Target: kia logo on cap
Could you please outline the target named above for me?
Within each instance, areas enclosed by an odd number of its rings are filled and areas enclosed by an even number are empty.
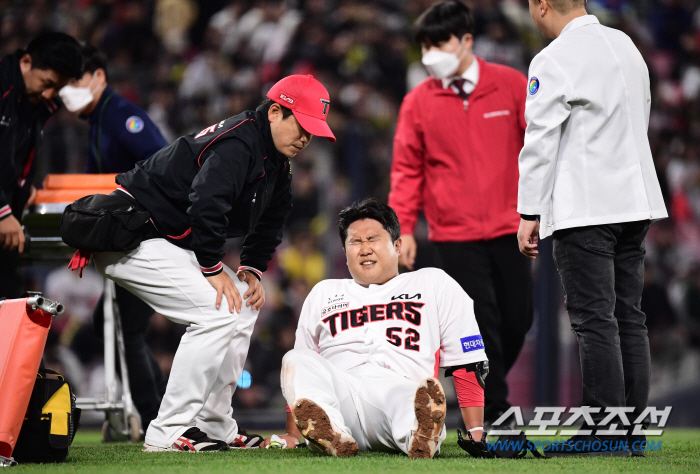
[[[292,104],[294,103],[294,99],[285,95],[286,94],[280,94],[280,99],[284,100]],[[325,112],[324,113],[325,115]]]

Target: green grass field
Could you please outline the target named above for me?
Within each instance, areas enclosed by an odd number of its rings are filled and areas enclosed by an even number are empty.
[[[412,460],[402,455],[378,453],[360,453],[356,458],[340,459],[317,456],[306,450],[235,450],[219,453],[142,453],[138,444],[105,444],[100,442],[101,435],[97,432],[78,432],[66,464],[26,465],[11,468],[13,473],[96,473],[100,474],[115,473],[229,473],[233,472],[285,474],[300,473],[306,474],[336,472],[368,473],[393,472],[409,473],[416,472],[431,472],[442,473],[475,470],[479,472],[515,472],[543,474],[568,472],[575,473],[603,472],[618,473],[630,472],[649,473],[700,473],[700,430],[687,430],[675,429],[666,431],[662,437],[653,439],[662,441],[661,451],[647,453],[647,458],[576,458],[539,460],[531,457],[519,460],[492,460],[471,458],[456,445],[456,433],[451,433],[443,444],[441,457],[433,460]]]

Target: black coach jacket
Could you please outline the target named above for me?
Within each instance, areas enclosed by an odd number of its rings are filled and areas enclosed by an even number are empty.
[[[195,134],[182,137],[154,154],[150,159],[139,162],[133,170],[117,176],[116,181],[149,211],[160,235],[174,244],[194,251],[202,271],[207,277],[220,272],[226,238],[245,236],[240,264],[263,272],[281,240],[284,223],[292,208],[290,161],[278,152],[273,143],[266,109],[259,108],[255,111],[247,111],[222,121]]]
[[[41,130],[48,119],[57,108],[57,101],[43,101],[37,104],[30,103],[25,93],[26,89],[20,68],[19,61],[23,54],[22,50],[0,59],[0,218],[6,217],[12,214],[19,220],[29,197],[35,171],[35,152],[41,139]]]

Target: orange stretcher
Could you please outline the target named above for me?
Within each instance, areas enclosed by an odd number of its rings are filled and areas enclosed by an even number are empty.
[[[35,206],[39,206],[45,204],[59,204],[63,203],[68,204],[87,195],[98,194],[108,194],[115,190],[117,186],[115,182],[116,174],[51,174],[46,176],[43,183],[43,189],[37,191],[35,202]]]
[[[64,311],[63,305],[39,296],[27,298],[0,301],[0,457],[10,458],[15,446],[25,416],[40,364],[53,315],[59,314]]]
[[[24,264],[30,264],[39,261],[55,260],[66,261],[75,250],[68,247],[61,239],[59,233],[61,216],[66,206],[76,200],[92,194],[109,194],[117,188],[115,181],[116,174],[50,174],[44,179],[43,188],[37,191],[34,203],[23,216],[22,221],[26,236],[25,251],[20,257]]]

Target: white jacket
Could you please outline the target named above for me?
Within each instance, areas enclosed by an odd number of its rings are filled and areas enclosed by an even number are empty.
[[[595,16],[587,15],[573,20],[564,28],[560,36],[534,58],[530,66],[525,116],[527,126],[524,145],[519,157],[519,171],[518,210],[520,214],[541,215],[540,238],[544,238],[561,229],[668,217],[653,162],[647,135],[651,100],[648,69],[641,55],[629,37],[621,32],[601,25]]]

